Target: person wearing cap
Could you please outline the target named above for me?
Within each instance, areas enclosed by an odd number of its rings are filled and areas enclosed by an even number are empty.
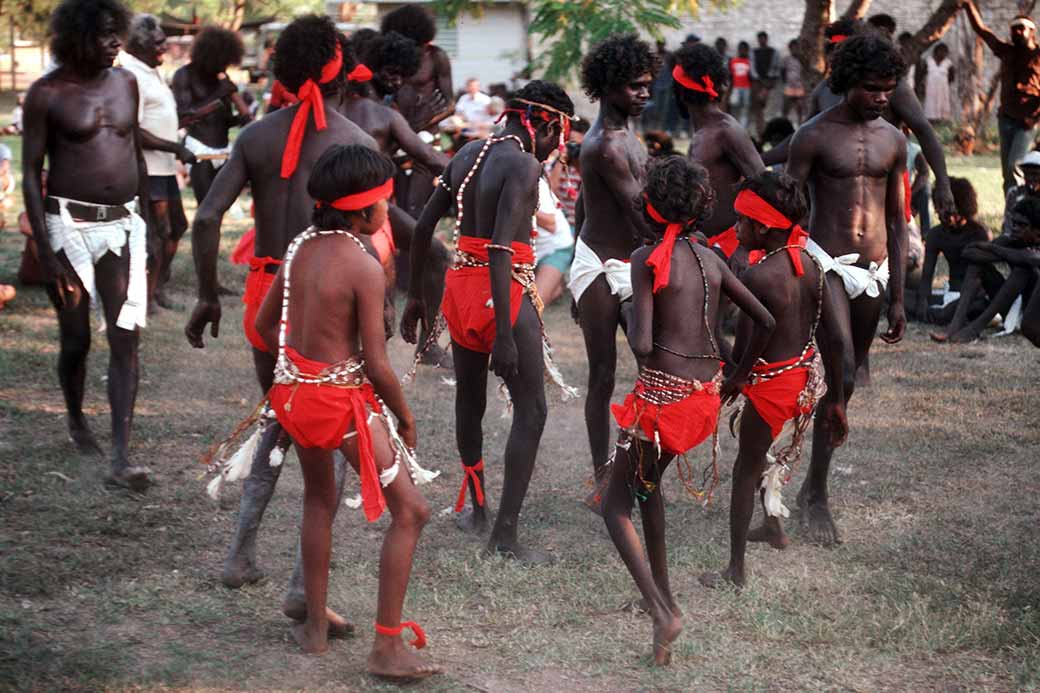
[[[1011,211],[1019,201],[1028,197],[1035,197],[1040,198],[1040,151],[1033,150],[1020,159],[1017,164],[1018,172],[1024,181],[1020,184],[1014,186],[1007,191],[1006,196],[1004,217],[1002,227],[1002,234],[1006,236],[1010,235],[1012,226],[1010,219]]]
[[[1001,40],[984,23],[978,9],[972,0],[965,0],[963,5],[973,29],[983,40],[1001,62],[1001,103],[998,113],[998,125],[1001,148],[1001,159],[1003,175],[1003,188],[1006,193],[1019,182],[1015,165],[1033,145],[1040,116],[1040,46],[1037,41],[1037,26],[1029,16],[1019,15],[1010,23],[1010,41]]]

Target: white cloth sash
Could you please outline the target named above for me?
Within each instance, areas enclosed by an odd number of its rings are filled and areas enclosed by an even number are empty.
[[[824,272],[833,272],[841,278],[847,295],[852,300],[864,294],[872,298],[878,298],[887,287],[890,275],[888,257],[880,263],[871,260],[868,269],[854,265],[860,258],[859,252],[833,257],[811,238],[807,240],[806,251],[816,258]]]
[[[183,145],[197,157],[206,156],[217,157],[210,159],[206,159],[213,167],[216,170],[223,166],[230,154],[230,146],[219,148],[211,147],[190,136],[186,136]]]
[[[570,268],[568,287],[576,303],[580,300],[581,296],[598,276],[604,275],[612,294],[617,295],[622,302],[632,297],[631,264],[615,258],[604,261],[579,237],[575,243],[575,256]]]

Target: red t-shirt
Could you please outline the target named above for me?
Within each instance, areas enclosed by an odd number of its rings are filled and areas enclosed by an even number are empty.
[[[730,59],[729,66],[731,76],[732,88],[750,88],[750,58],[745,58],[735,57]]]

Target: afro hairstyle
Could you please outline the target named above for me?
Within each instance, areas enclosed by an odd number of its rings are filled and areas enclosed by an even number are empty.
[[[340,46],[342,59],[342,66],[341,70],[342,78],[349,92],[364,95],[368,93],[369,86],[369,82],[352,82],[348,79],[348,75],[354,70],[361,61],[358,59],[355,47],[352,40],[340,32],[337,37]]]
[[[682,223],[688,228],[694,227],[711,215],[714,205],[714,192],[711,186],[708,171],[702,166],[684,156],[672,155],[653,158],[649,165],[643,194],[638,197],[636,203],[650,227],[662,233],[665,227],[652,219],[647,210],[648,203],[665,219]]]
[[[862,33],[862,23],[857,20],[844,18],[827,25],[824,30],[824,50],[825,54],[829,54],[840,45],[841,41],[834,43],[834,37],[841,36],[847,39]]]
[[[973,220],[978,213],[978,203],[976,190],[968,179],[959,177],[950,177],[949,181],[952,195],[958,215],[967,220]]]
[[[798,223],[808,211],[808,206],[801,185],[793,178],[785,174],[766,170],[759,174],[742,182],[737,190],[749,190],[763,199],[794,224]],[[790,229],[781,229],[786,232]]]
[[[773,118],[766,122],[765,126],[761,134],[761,142],[775,146],[795,133],[795,128],[792,122],[788,119],[782,116]]]
[[[394,176],[396,169],[391,159],[379,151],[360,145],[334,145],[325,151],[314,165],[307,183],[307,194],[316,201],[329,203],[344,196],[365,192],[381,185]],[[318,229],[329,229],[346,228],[350,226],[349,216],[358,213],[339,210],[327,205],[315,206],[311,221]]]
[[[581,70],[581,81],[583,89],[590,99],[597,100],[607,91],[613,87],[625,85],[644,74],[649,73],[654,76],[661,65],[657,55],[646,42],[642,40],[634,33],[613,35],[594,45],[582,61]]]
[[[536,104],[542,104],[570,116],[574,116],[574,106],[572,101],[563,89],[554,83],[541,80],[533,80],[517,91],[513,95],[506,105],[508,109],[516,109],[523,110],[528,108],[537,111],[538,107],[524,102],[532,102]],[[538,120],[531,123],[537,129],[548,126],[549,122]],[[519,118],[519,114],[512,111],[507,111],[507,119]],[[551,111],[547,111],[552,116],[556,116]]]
[[[702,81],[704,77],[709,77],[718,96],[712,97],[705,93],[692,90],[685,87],[673,79],[673,88],[680,113],[684,118],[688,117],[685,104],[700,105],[721,99],[729,80],[729,71],[722,56],[713,48],[703,43],[690,45],[683,45],[674,54],[675,63],[681,66],[684,72],[695,81]]]
[[[339,33],[331,19],[325,16],[311,14],[298,17],[284,29],[278,38],[273,59],[273,70],[275,78],[290,92],[295,93],[309,79],[317,81],[325,65],[334,57],[336,48],[339,44]],[[341,83],[341,78],[329,83],[337,89]]]
[[[244,55],[244,47],[242,39],[237,32],[211,25],[203,28],[194,39],[191,49],[191,63],[199,74],[211,76],[224,72],[230,65],[237,65],[241,63]]]
[[[871,78],[880,79],[898,79],[905,72],[906,64],[899,50],[891,43],[885,39],[874,35],[858,35],[842,42],[831,57],[831,69],[828,79],[828,85],[834,94],[844,94],[857,85]]]
[[[371,60],[372,64],[365,63],[375,72],[391,69],[405,79],[411,78],[419,69],[422,58],[422,50],[417,42],[396,31],[390,31],[379,36],[377,40],[372,42],[369,47],[370,53],[366,60]]]
[[[890,34],[894,34],[897,28],[896,20],[891,15],[883,13],[879,13],[871,16],[867,19],[867,24],[872,27],[882,30]]]
[[[98,40],[102,35],[102,22],[107,19],[111,20],[113,32],[121,37],[125,36],[129,27],[131,16],[126,7],[116,0],[63,0],[52,13],[49,25],[50,49],[57,63],[61,65],[82,66],[98,64],[100,57]]]
[[[381,23],[380,31],[385,34],[393,31],[409,38],[420,45],[432,42],[436,36],[436,24],[433,16],[424,8],[416,4],[407,4],[385,15]]]
[[[1029,222],[1032,227],[1040,229],[1040,199],[1033,196],[1027,196],[1018,201],[1011,209],[1012,214],[1024,216]]]

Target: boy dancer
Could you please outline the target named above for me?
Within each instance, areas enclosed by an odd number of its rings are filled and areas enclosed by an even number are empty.
[[[360,145],[331,147],[315,164],[307,186],[308,194],[316,201],[312,226],[294,239],[258,315],[255,327],[272,353],[277,353],[274,385],[267,395],[281,425],[293,438],[304,476],[304,510],[301,542],[308,618],[292,630],[303,651],[316,654],[327,650],[326,597],[331,546],[331,527],[338,500],[331,451],[339,448],[360,476],[365,517],[374,522],[388,506],[393,518],[382,547],[375,641],[368,662],[369,673],[392,678],[424,678],[438,671],[407,651],[399,636],[403,627],[413,629],[417,649],[426,644],[422,628],[411,622],[401,623],[401,612],[418,537],[429,516],[429,507],[412,482],[430,478],[414,463],[415,421],[387,357],[384,338],[382,269],[356,235],[371,235],[385,223],[395,167],[387,157]],[[397,416],[397,427],[384,409],[388,408]],[[369,425],[376,416],[380,425]]]
[[[730,381],[721,393],[724,404],[731,402],[742,392],[746,399],[741,405],[739,452],[735,463],[730,511],[731,561],[724,573],[708,573],[701,577],[701,583],[715,587],[722,578],[742,587],[745,581],[744,560],[746,541],[763,540],[758,534],[748,535],[756,489],[760,489],[767,524],[776,528],[787,511],[780,501],[780,489],[800,457],[803,437],[823,392],[833,392],[825,414],[830,420],[836,446],[842,443],[847,431],[844,410],[843,358],[852,359],[851,348],[842,341],[843,331],[832,328],[837,318],[824,273],[813,256],[804,250],[808,235],[797,223],[808,211],[800,186],[792,178],[767,171],[741,185],[733,207],[741,217],[736,229],[742,247],[749,251],[751,267],[740,277],[751,292],[762,302],[776,320],[776,326],[747,381]],[[740,360],[758,328],[743,314],[738,324],[734,355]],[[773,446],[789,421],[793,421],[793,436],[782,449]],[[816,334],[832,341],[822,353],[828,360],[826,385],[821,354],[816,344]],[[784,541],[774,544],[775,549],[787,546]],[[776,456],[768,454],[772,446]]]
[[[623,405],[612,407],[620,432],[603,507],[604,521],[653,618],[654,660],[659,666],[670,662],[670,644],[681,631],[680,612],[671,593],[668,579],[663,499],[658,491],[663,472],[676,455],[685,458],[679,466],[680,477],[695,496],[709,498],[717,478],[713,451],[710,486],[704,490],[691,489],[691,472],[684,455],[710,436],[717,438],[721,375],[720,358],[713,334],[720,294],[725,294],[756,323],[756,329],[733,376],[727,380],[724,391],[731,392],[746,379],[775,326],[772,316],[713,252],[691,240],[688,235],[712,213],[712,195],[706,170],[678,155],[655,160],[650,169],[641,204],[648,225],[662,238],[652,247],[642,247],[632,253],[633,309],[627,338],[640,364],[639,380]],[[649,561],[647,566],[630,515],[634,497],[640,504]]]
[[[565,145],[574,104],[557,85],[536,80],[519,90],[506,106],[506,125],[501,135],[468,144],[453,158],[417,224],[412,246],[410,296],[400,327],[406,341],[416,343],[416,324],[426,319],[421,276],[436,224],[454,206],[456,210],[456,259],[447,276],[442,308],[451,336],[456,379],[456,436],[465,476],[456,509],[461,511],[468,486],[473,510],[458,519],[461,528],[480,532],[486,528],[482,421],[486,404],[486,384],[488,369],[505,380],[513,406],[513,421],[505,452],[502,502],[486,550],[526,562],[544,562],[548,556],[520,545],[517,535],[519,514],[532,473],[546,415],[544,384],[544,329],[540,319],[541,302],[534,284],[534,256],[531,239],[541,165],[553,150]]]

